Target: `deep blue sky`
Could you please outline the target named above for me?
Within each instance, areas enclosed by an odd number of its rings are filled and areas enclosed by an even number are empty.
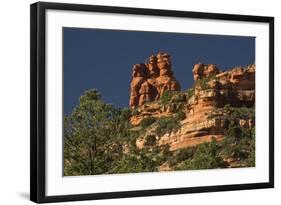
[[[127,31],[96,29],[64,28],[63,32],[64,82],[64,113],[69,115],[78,103],[79,96],[81,96],[86,89],[96,88],[101,92],[103,100],[108,103],[112,103],[117,107],[128,107],[132,66],[137,63],[144,63],[146,58],[160,51],[168,52],[171,56],[173,69],[176,78],[180,83],[183,91],[193,84],[192,68],[194,64],[200,61],[209,64],[216,64],[222,71],[235,66],[244,66],[255,62],[255,38],[251,37],[212,35],[171,33],[135,31]]]

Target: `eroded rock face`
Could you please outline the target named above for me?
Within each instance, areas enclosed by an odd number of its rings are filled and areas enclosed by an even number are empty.
[[[174,150],[186,147],[195,146],[204,142],[209,142],[213,138],[217,139],[218,141],[223,139],[225,130],[228,126],[228,122],[224,117],[225,113],[218,114],[218,118],[209,119],[209,117],[216,108],[221,108],[228,104],[234,107],[240,107],[244,106],[251,107],[255,105],[255,64],[244,67],[236,67],[228,71],[222,72],[215,65],[198,63],[194,67],[193,72],[195,83],[191,96],[185,92],[180,92],[180,95],[183,95],[180,102],[173,102],[173,98],[168,105],[162,105],[157,101],[141,105],[137,108],[138,114],[131,117],[131,122],[133,125],[137,125],[145,118],[151,116],[159,118],[173,116],[178,112],[178,104],[184,105],[181,111],[185,113],[185,118],[180,121],[181,126],[178,130],[170,133],[167,133],[162,136],[156,136],[155,145],[169,145],[171,150]],[[236,119],[238,120],[237,124],[242,127],[250,128],[255,126],[254,119]],[[138,138],[136,144],[140,149],[146,146],[146,135]],[[162,73],[166,75],[172,76],[169,70],[169,64],[163,65],[156,65],[163,69]],[[148,133],[150,137],[154,133]],[[160,74],[158,78],[162,78]],[[172,82],[173,80],[168,81]]]
[[[201,79],[205,77],[209,77],[213,75],[215,75],[219,73],[220,73],[220,72],[216,65],[212,64],[197,63],[196,65],[195,63],[193,70],[192,69],[193,75],[193,77],[195,81]]]
[[[131,108],[136,108],[134,107],[140,106],[148,102],[154,101],[159,99],[163,93],[163,92],[167,90],[178,91],[180,90],[180,86],[173,74],[172,69],[171,59],[169,54],[163,52],[159,52],[156,56],[154,55],[150,56],[147,64],[137,64],[133,66],[132,79],[130,89],[130,100],[129,104]]]

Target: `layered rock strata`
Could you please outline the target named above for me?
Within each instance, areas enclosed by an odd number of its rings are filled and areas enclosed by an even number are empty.
[[[181,111],[185,113],[185,117],[180,121],[181,127],[176,131],[159,136],[156,135],[149,129],[145,135],[138,138],[136,144],[139,148],[143,148],[146,143],[146,136],[151,136],[155,135],[155,146],[168,144],[171,150],[174,150],[186,147],[195,146],[203,142],[208,142],[213,138],[217,139],[218,141],[223,139],[224,132],[228,125],[224,117],[225,113],[221,113],[221,117],[212,118],[208,117],[214,112],[215,108],[221,108],[228,104],[234,107],[239,107],[243,106],[252,107],[255,103],[255,64],[244,67],[237,67],[233,68],[228,71],[220,71],[218,67],[211,64],[207,65],[202,63],[194,64],[193,75],[195,81],[193,89],[188,92],[177,92],[184,96],[181,102],[173,102],[172,99],[168,105],[162,105],[155,97],[153,102],[142,104],[136,109],[137,113],[131,117],[131,123],[137,126],[145,117],[155,117],[159,118],[163,117],[174,116],[179,104],[184,105]],[[240,126],[249,127],[254,127],[254,119],[245,120],[243,119],[238,119]],[[193,94],[190,96],[190,91]],[[157,91],[162,90],[158,88]]]

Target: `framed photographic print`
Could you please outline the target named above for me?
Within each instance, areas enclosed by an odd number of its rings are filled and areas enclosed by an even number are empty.
[[[266,188],[274,188],[274,17],[238,15],[117,7],[39,2],[31,5],[31,179],[30,184],[31,200],[38,203],[51,202],[176,194]]]

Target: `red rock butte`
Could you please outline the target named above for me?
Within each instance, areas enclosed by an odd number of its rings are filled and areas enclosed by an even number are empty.
[[[147,63],[143,64],[136,64],[133,66],[132,79],[130,87],[130,100],[129,104],[131,108],[136,108],[134,107],[140,106],[148,102],[154,101],[159,99],[163,93],[163,92],[168,90],[175,91],[180,91],[180,85],[173,75],[172,66],[171,62],[170,55],[164,52],[160,52],[156,55],[152,55],[148,58]]]
[[[195,146],[203,142],[207,142],[214,138],[220,141],[224,136],[224,132],[227,127],[227,121],[224,120],[225,113],[218,114],[217,118],[209,119],[209,117],[216,108],[222,108],[228,104],[234,107],[241,107],[245,106],[250,107],[254,106],[255,102],[255,64],[243,67],[235,67],[222,72],[216,65],[212,64],[196,63],[192,70],[194,84],[191,97],[184,91],[178,93],[184,96],[182,99],[184,106],[182,110],[185,114],[185,118],[181,120],[181,127],[175,132],[167,133],[162,136],[156,136],[155,146],[160,145],[168,144],[171,150],[174,150],[186,147]],[[133,68],[133,78],[131,84],[130,107],[138,111],[136,115],[132,116],[130,120],[133,125],[139,125],[142,120],[147,117],[155,117],[160,118],[174,115],[178,103],[172,101],[164,107],[158,100],[165,90],[180,91],[180,85],[175,78],[173,74],[170,56],[166,53],[160,52],[155,56],[153,55],[149,57],[149,63],[145,64],[136,64]],[[240,126],[247,127],[255,127],[254,119],[250,119],[246,121],[243,119],[237,119]],[[149,132],[143,136],[138,138],[136,143],[137,147],[141,148],[145,146],[146,135],[152,135]]]

